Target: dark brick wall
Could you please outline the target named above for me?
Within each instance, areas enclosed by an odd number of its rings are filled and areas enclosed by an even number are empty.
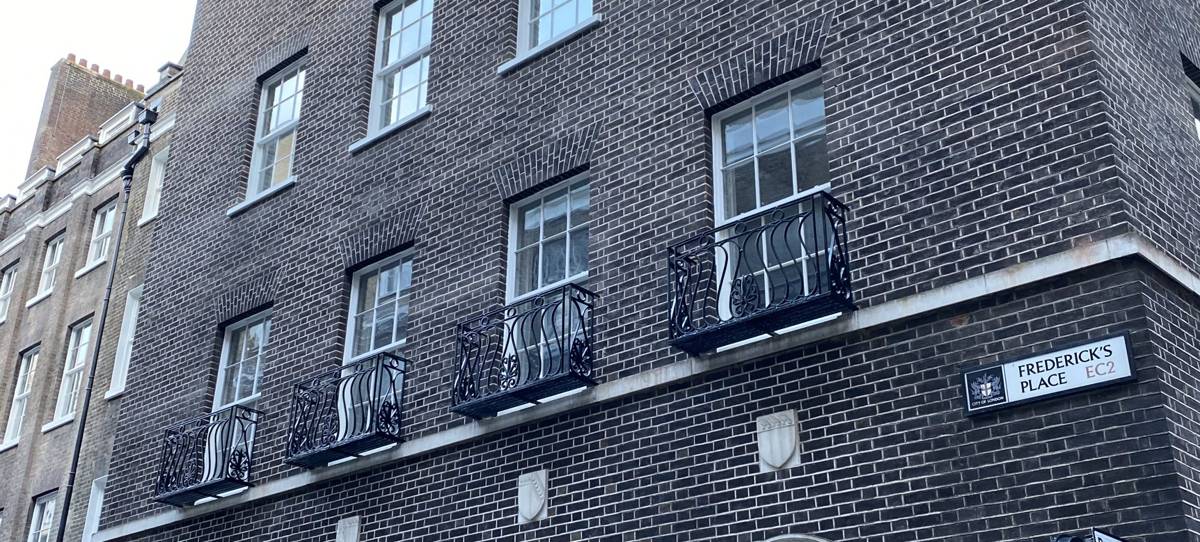
[[[1174,2],[1161,0],[1133,3],[1110,0],[1095,0],[1093,8],[1096,43],[1105,71],[1105,83],[1113,129],[1117,136],[1114,140],[1121,178],[1121,188],[1129,195],[1128,220],[1140,232],[1195,272],[1200,271],[1200,211],[1196,204],[1200,197],[1200,146],[1183,83],[1185,75],[1183,55],[1195,62],[1200,61],[1200,6],[1193,2]]]
[[[341,361],[352,266],[402,247],[415,251],[408,414],[414,435],[428,435],[465,422],[448,411],[454,360],[453,324],[502,303],[509,201],[567,173],[588,171],[592,206],[589,287],[599,293],[597,375],[605,382],[687,359],[666,343],[665,247],[712,225],[711,112],[726,103],[816,68],[824,73],[833,193],[851,207],[849,230],[855,286],[863,307],[897,299],[1132,230],[1092,18],[1085,0],[702,2],[683,0],[595,0],[604,24],[510,74],[498,76],[495,68],[515,53],[517,2],[440,1],[436,4],[428,117],[353,155],[346,148],[366,133],[375,13],[368,0],[261,2],[200,2],[163,208],[174,219],[160,225],[146,283],[145,338],[137,343],[130,385],[140,391],[124,402],[116,440],[106,526],[164,511],[150,501],[161,428],[211,407],[221,329],[237,312],[213,301],[250,299],[275,311],[256,438],[260,482],[299,472],[282,462],[291,384]],[[377,498],[350,488],[402,483],[421,493],[435,490],[419,484],[469,468],[470,454],[523,457],[522,470],[574,432],[602,431],[638,441],[637,456],[680,453],[653,446],[650,419],[670,420],[699,386],[759,388],[787,387],[758,377],[773,366],[766,362],[687,386],[609,419],[598,411],[490,439],[476,446],[360,477],[253,511],[232,511],[207,526],[269,514],[282,524],[340,496]],[[978,502],[964,495],[938,508],[896,505],[903,515],[855,523],[862,533],[840,535],[846,517],[878,506],[871,491],[822,496],[853,463],[844,455],[828,470],[793,483],[791,491],[807,493],[826,515],[785,518],[840,540],[878,536],[871,528],[911,532],[910,538],[938,539],[938,529],[993,529],[1008,539],[1062,527],[1034,511],[1060,501],[999,490],[973,516],[958,509]],[[233,218],[225,211],[242,200],[248,174],[261,76],[303,51],[309,66],[295,164],[296,184]],[[1166,418],[1134,393],[1111,405],[1113,424],[1158,430],[1144,442],[1130,436],[1152,465],[1130,477],[1155,481],[1172,474],[1173,462],[1152,455],[1170,447]],[[961,363],[1075,337],[1084,329],[1045,331],[1004,321],[1009,337],[959,346],[962,356],[927,369],[948,380]],[[1135,509],[1152,505],[1117,483],[1100,490],[1068,481],[1071,467],[1062,462],[1029,481],[1062,499]],[[701,529],[692,538],[767,529],[725,500],[677,513],[668,529]],[[480,525],[511,529],[511,514],[488,511],[450,533],[413,531],[432,540],[479,535]],[[945,379],[941,391],[907,408],[936,410],[945,421],[957,416],[957,397]],[[739,479],[721,484],[698,482],[701,491],[753,500],[759,488]],[[1022,466],[1066,436],[1029,430]],[[960,462],[883,481],[918,486],[930,477],[959,475]],[[873,359],[844,352],[834,366],[804,363],[823,370],[868,371]],[[1181,532],[1182,513],[1174,503],[1169,520],[1132,534]],[[906,350],[910,339],[861,339],[858,348]],[[933,443],[968,441],[945,426],[920,452],[939,458]],[[987,435],[995,439],[1029,421],[1010,413]],[[868,389],[852,387],[874,399],[839,398],[844,406],[882,412]],[[498,484],[502,468],[454,484]],[[554,456],[563,462],[596,451],[592,442]],[[501,494],[463,489],[472,502],[496,503]],[[393,521],[433,522],[406,506]],[[667,499],[647,489],[628,509]],[[638,534],[656,521],[622,516]],[[972,461],[1009,460],[996,451],[979,451]],[[711,425],[727,424],[734,411],[713,411]],[[796,356],[832,356],[826,343]],[[243,293],[250,284],[271,284],[256,297]],[[713,446],[709,464],[722,462],[728,452]],[[1163,489],[1161,501],[1178,503],[1179,495]],[[877,431],[863,417],[854,431]],[[1082,418],[1051,424],[1059,431]],[[1002,493],[1022,505],[999,504]],[[850,376],[840,384],[870,385]],[[650,473],[658,458],[638,465]],[[1072,508],[1056,517],[1083,517]]]
[[[1197,540],[1185,531],[1166,408],[1162,405],[1162,367],[1148,303],[1156,278],[1146,266],[1126,262],[1094,269],[897,324],[814,344],[790,353],[710,374],[701,379],[580,411],[330,483],[250,507],[182,523],[138,540],[205,541],[330,541],[338,517],[362,515],[364,540],[713,540],[764,541],[783,533],[808,533],[839,541],[948,540],[971,542],[1044,540],[1061,531],[1120,524],[1117,533],[1135,542]],[[1130,332],[1139,367],[1139,383],[972,418],[962,417],[958,368],[1120,332]],[[755,417],[789,408],[798,409],[804,465],[781,473],[759,474],[754,439]],[[551,519],[534,525],[516,526],[516,478],[521,472],[549,468]]]

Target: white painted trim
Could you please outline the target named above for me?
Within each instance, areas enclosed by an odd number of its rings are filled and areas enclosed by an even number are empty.
[[[78,279],[107,263],[107,256],[105,256],[100,259],[90,263],[81,268],[74,273],[74,278]]]
[[[87,151],[96,146],[96,141],[93,136],[87,135],[58,156],[56,160],[56,165],[54,169],[56,172],[56,177],[62,176],[80,162],[82,157]]]
[[[74,415],[49,422],[41,427],[41,433],[47,433],[57,428],[68,424],[74,421]]]
[[[122,396],[126,393],[127,389],[123,387],[121,388],[108,390],[104,395],[104,400],[112,400],[118,398]]]
[[[19,440],[15,440],[7,443],[0,444],[0,454],[6,451],[17,447],[19,443]]]
[[[23,228],[19,229],[16,234],[0,242],[0,257],[22,243],[28,233],[38,228],[44,227],[68,212],[76,200],[93,195],[103,189],[111,182],[117,179],[125,161],[123,158],[102,172],[89,182],[83,183],[78,186],[62,201],[51,208],[34,215],[27,220]],[[41,170],[52,175],[54,170],[49,168]]]
[[[293,176],[263,191],[256,194],[236,205],[226,211],[227,216],[232,217],[237,215],[280,192],[293,186],[296,182],[295,177]]]
[[[158,122],[152,125],[150,141],[155,142],[161,137],[168,134],[174,127],[176,122],[176,117],[175,113],[171,113]]]
[[[1142,258],[1194,293],[1200,296],[1200,276],[1189,271],[1168,255],[1135,234],[1126,234],[1013,266],[925,292],[859,310],[835,322],[802,330],[727,353],[696,357],[601,384],[574,395],[502,417],[481,420],[408,441],[388,451],[327,468],[306,471],[260,484],[237,496],[181,510],[173,510],[111,527],[101,532],[95,540],[104,541],[130,536],[214,512],[281,495],[324,481],[332,480],[452,446],[460,446],[493,433],[637,394],[665,385],[680,383],[713,371],[776,355],[810,343],[910,318],[925,313],[1130,256]]]
[[[98,144],[102,146],[114,139],[126,129],[134,124],[136,120],[137,110],[137,102],[131,102],[100,125],[97,136]]]
[[[358,152],[385,138],[393,133],[413,124],[428,116],[432,113],[431,107],[426,105],[407,117],[386,128],[370,134],[365,137],[360,139],[349,146],[348,151],[353,154]]]
[[[582,21],[574,28],[535,47],[521,51],[512,59],[500,65],[497,69],[497,73],[502,76],[510,73],[522,66],[546,54],[583,33],[602,24],[603,18],[602,13],[594,13],[592,16]]]
[[[53,293],[53,289],[37,295],[26,302],[25,307],[30,308],[44,300],[50,297]]]

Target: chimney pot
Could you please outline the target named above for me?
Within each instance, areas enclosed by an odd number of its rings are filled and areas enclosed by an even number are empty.
[[[97,63],[92,63],[90,67],[90,69],[94,72],[98,72],[100,71],[100,67]]]
[[[119,83],[123,83],[124,79],[122,75],[117,73],[114,77],[115,82]]]
[[[136,90],[139,92],[145,92],[145,89],[144,85],[140,84],[137,84],[136,86]]]
[[[88,62],[86,59],[80,58],[78,64],[86,69],[88,66]]]
[[[67,56],[67,61],[73,64],[76,60],[76,55],[73,53],[69,53]]]
[[[111,80],[111,70],[107,69],[104,69],[102,73],[102,75],[106,78],[110,78]]]

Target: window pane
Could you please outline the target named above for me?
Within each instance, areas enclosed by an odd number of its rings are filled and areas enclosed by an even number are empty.
[[[573,190],[570,197],[571,198],[570,225],[574,226],[583,224],[589,221],[589,196],[587,184]]]
[[[276,142],[276,149],[274,154],[277,158],[272,179],[272,185],[281,182],[291,175],[291,160],[294,149],[294,132],[293,132],[279,138]]]
[[[823,131],[825,122],[824,107],[822,88],[820,79],[807,86],[792,91],[792,120],[795,133],[793,137],[803,137],[819,130]]]
[[[790,141],[790,125],[788,105],[788,98],[786,94],[761,104],[756,109],[756,132],[758,143],[758,152],[762,152]]]
[[[754,150],[752,137],[753,133],[751,112],[748,111],[724,121],[723,126],[724,164],[729,165],[735,162],[752,156]]]
[[[538,246],[536,245],[516,253],[516,268],[515,272],[516,290],[517,295],[523,294],[533,290],[537,287],[538,258],[539,252]]]
[[[371,350],[371,341],[373,334],[373,327],[374,311],[367,311],[356,316],[354,334],[355,339],[352,351],[353,355],[359,355]]]
[[[543,229],[543,237],[549,237],[564,232],[567,227],[567,193],[561,192],[547,196],[544,208]]]
[[[377,310],[375,314],[376,318],[372,348],[380,348],[389,344],[394,341],[392,335],[394,327],[395,301],[382,304]]]
[[[753,160],[731,168],[725,169],[723,173],[724,181],[725,207],[726,219],[752,210],[756,207],[754,171],[755,167]]]
[[[809,189],[829,182],[830,178],[829,161],[823,131],[812,136],[798,140],[795,144],[795,150],[797,173],[797,180],[801,191]]]
[[[761,205],[766,205],[793,195],[793,183],[791,150],[786,145],[778,150],[767,154],[761,155],[758,159]]]
[[[578,230],[572,231],[570,235],[570,250],[569,275],[572,276],[579,274],[587,270],[588,262],[588,229],[585,227]]]
[[[540,232],[540,208],[536,202],[521,210],[518,215],[518,248],[527,247],[539,240]]]
[[[576,22],[576,13],[574,5],[565,5],[556,9],[553,14],[553,24],[554,26],[553,35],[557,36],[566,32],[575,26]]]
[[[377,297],[377,291],[379,279],[379,274],[374,272],[364,276],[359,279],[357,306],[359,312],[374,308]]]
[[[549,13],[555,4],[550,0],[531,0],[531,11],[534,16],[543,15]]]
[[[578,0],[578,7],[579,19],[582,20],[589,18],[593,15],[593,0]]]
[[[409,259],[405,259],[400,267],[399,274],[399,290],[407,290],[411,287],[412,275],[412,261]]]
[[[565,279],[566,257],[566,237],[561,237],[554,240],[545,242],[543,246],[542,273],[542,285],[549,284]]]

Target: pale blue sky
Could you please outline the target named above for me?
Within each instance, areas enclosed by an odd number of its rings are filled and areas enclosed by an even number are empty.
[[[29,153],[51,66],[71,53],[149,87],[157,80],[157,68],[167,61],[178,61],[187,46],[196,0],[44,0],[37,2],[13,2],[6,5],[4,17],[0,17],[0,55],[4,83],[0,88],[0,117],[7,125],[0,136],[0,194],[12,194],[24,179]]]

